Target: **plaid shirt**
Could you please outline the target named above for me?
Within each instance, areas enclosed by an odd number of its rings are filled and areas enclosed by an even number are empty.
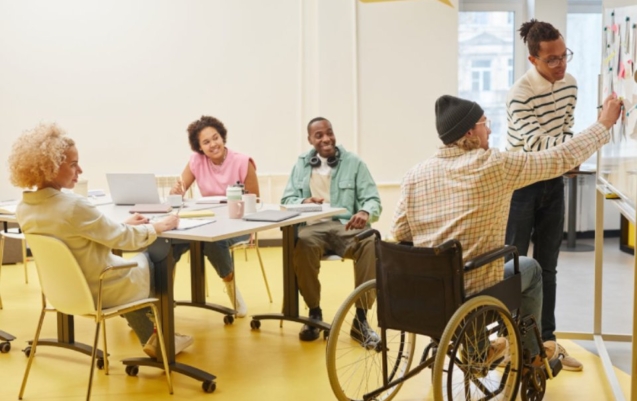
[[[398,241],[411,241],[418,247],[432,247],[452,238],[459,240],[463,247],[463,258],[467,260],[499,247],[503,246],[512,192],[535,182],[556,177],[582,163],[603,144],[608,142],[610,135],[603,125],[596,123],[566,143],[541,152],[501,152],[497,149],[465,151],[457,147],[441,147],[433,157],[415,166],[405,175],[401,189],[401,196],[393,219],[391,233]],[[504,262],[499,260],[491,264],[465,274],[465,287],[468,296],[502,280]]]

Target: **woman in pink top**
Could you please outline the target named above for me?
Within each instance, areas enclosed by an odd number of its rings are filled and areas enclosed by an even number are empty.
[[[188,163],[182,173],[182,180],[176,183],[169,193],[174,194],[184,194],[196,180],[201,196],[225,196],[227,187],[238,182],[244,184],[246,192],[260,196],[255,164],[251,157],[232,151],[226,147],[227,130],[221,121],[213,117],[203,115],[200,119],[190,124],[187,129],[190,145],[193,152]],[[242,236],[224,240],[204,243],[203,252],[224,282],[231,301],[237,313],[237,317],[245,317],[247,313],[247,307],[234,282],[234,267],[229,247],[238,242],[248,240],[250,236]],[[180,255],[189,248],[189,244],[175,245],[175,254]]]

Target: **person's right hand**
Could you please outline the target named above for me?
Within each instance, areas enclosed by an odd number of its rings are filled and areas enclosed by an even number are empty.
[[[315,197],[312,197],[304,199],[302,203],[304,204],[309,203],[321,204],[324,202],[324,198]]]
[[[609,129],[616,123],[623,111],[622,109],[623,101],[613,94],[606,98],[603,104],[601,112],[597,121]]]
[[[184,195],[183,184],[181,180],[178,180],[173,186],[170,191],[169,194],[172,195]]]
[[[152,224],[158,235],[166,231],[173,229],[177,227],[179,223],[179,216],[171,214],[157,221]]]

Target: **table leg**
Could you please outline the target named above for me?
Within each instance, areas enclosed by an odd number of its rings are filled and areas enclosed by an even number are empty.
[[[293,255],[297,234],[298,227],[295,225],[291,226],[285,226],[281,228],[283,232],[283,274],[284,296],[282,313],[278,314],[270,314],[252,315],[251,328],[259,329],[261,320],[283,320],[296,322],[306,324],[329,331],[331,327],[329,324],[321,321],[313,320],[308,317],[303,317],[299,316],[299,293],[296,278],[292,264],[293,262]]]
[[[79,352],[89,356],[92,356],[92,346],[83,343],[75,342],[74,333],[74,317],[71,315],[67,315],[57,312],[57,339],[39,339],[37,346],[51,346],[63,348]],[[98,349],[96,356],[97,360],[105,358],[104,357],[103,351]],[[25,349],[27,356],[30,351],[30,346]],[[32,340],[27,342],[32,345]]]
[[[560,251],[571,252],[582,252],[593,251],[595,247],[585,244],[576,244],[576,235],[577,189],[577,182],[578,176],[575,175],[568,178],[568,187],[569,191],[568,202],[568,206],[567,239],[566,244],[561,246]]]

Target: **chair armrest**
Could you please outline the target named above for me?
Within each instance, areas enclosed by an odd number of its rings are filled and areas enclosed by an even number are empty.
[[[464,270],[465,272],[473,270],[492,262],[507,255],[512,254],[514,255],[514,270],[515,274],[519,274],[519,256],[518,251],[516,247],[511,245],[505,245],[504,247],[495,249],[487,252],[469,260],[465,264]]]
[[[138,266],[138,262],[129,262],[118,265],[107,266],[107,267],[103,269],[100,275],[100,280],[101,280],[110,272],[117,270],[125,269],[129,269]]]
[[[363,240],[371,236],[372,235],[376,235],[376,236],[380,241],[381,237],[381,236],[380,232],[374,229],[369,228],[359,233],[355,236],[356,241],[358,242]]]

